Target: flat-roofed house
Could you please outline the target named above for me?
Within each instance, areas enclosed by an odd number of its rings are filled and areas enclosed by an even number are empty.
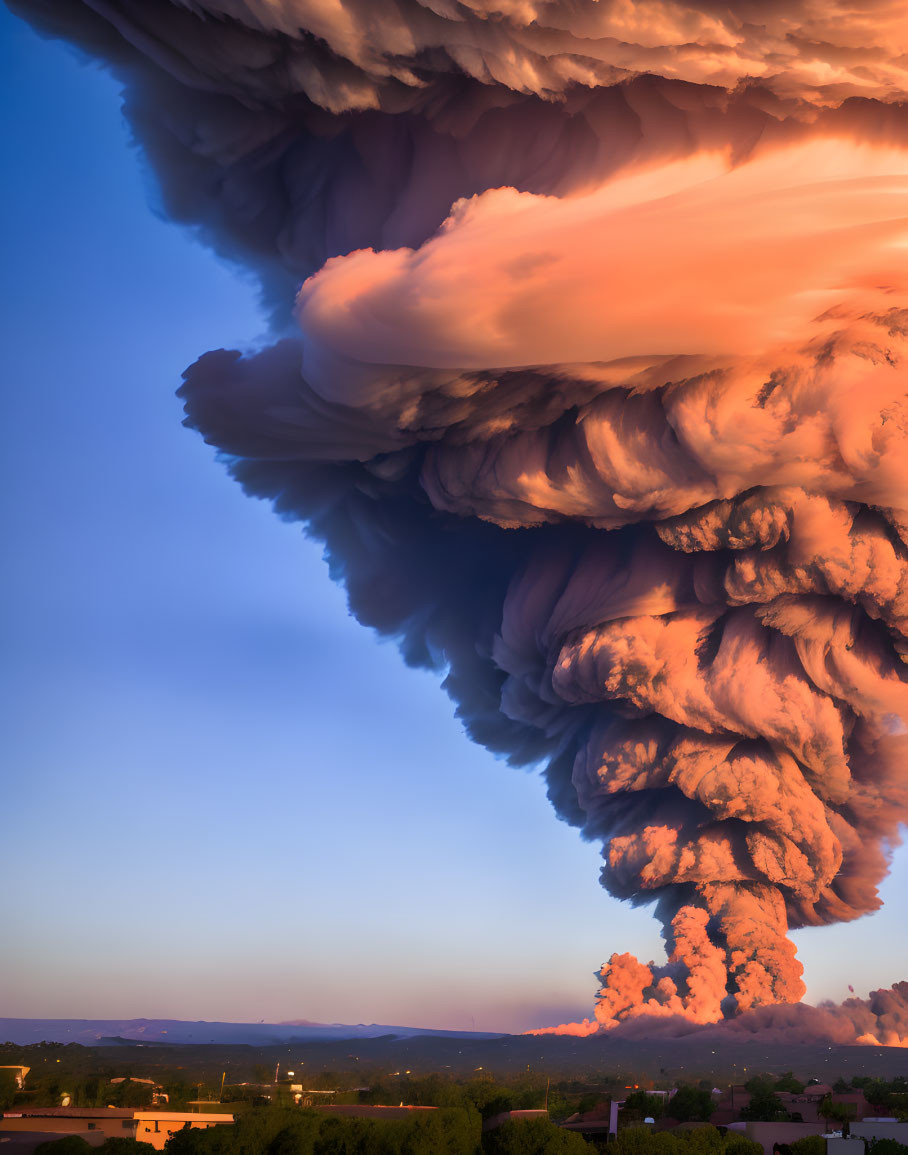
[[[5,1112],[0,1120],[0,1134],[9,1135],[25,1132],[51,1132],[61,1137],[68,1134],[78,1134],[87,1139],[90,1133],[96,1133],[104,1139],[115,1136],[135,1138],[134,1110],[130,1108],[78,1108],[68,1107],[23,1107]]]
[[[152,1144],[157,1149],[162,1149],[169,1138],[188,1124],[191,1129],[204,1129],[211,1126],[231,1124],[235,1121],[233,1114],[218,1113],[175,1112],[151,1110],[136,1110],[134,1114],[136,1125],[135,1137],[138,1141]]]

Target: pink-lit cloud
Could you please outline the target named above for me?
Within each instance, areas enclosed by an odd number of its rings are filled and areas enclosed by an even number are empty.
[[[106,60],[124,84],[126,112],[160,179],[163,205],[225,255],[255,269],[279,333],[274,345],[249,354],[212,350],[186,371],[187,420],[227,454],[241,484],[322,539],[359,620],[398,640],[408,661],[438,668],[471,736],[517,763],[543,765],[555,809],[603,845],[603,884],[616,896],[654,904],[668,940],[664,967],[615,952],[603,967],[595,1015],[562,1031],[686,1029],[738,1014],[720,1030],[791,1032],[888,1043],[905,1039],[902,987],[832,1009],[795,1007],[804,990],[789,928],[854,919],[878,906],[877,886],[907,810],[905,656],[908,651],[908,262],[908,20],[896,3],[702,4],[515,0],[172,3],[16,1],[33,21]]]

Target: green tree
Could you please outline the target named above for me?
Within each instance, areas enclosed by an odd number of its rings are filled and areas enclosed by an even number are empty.
[[[149,1083],[134,1081],[126,1077],[122,1082],[108,1084],[101,1094],[106,1098],[106,1104],[124,1108],[144,1108],[150,1106],[152,1102],[154,1087]]]
[[[713,1098],[710,1092],[689,1086],[681,1086],[669,1100],[665,1110],[666,1114],[679,1122],[702,1121],[708,1121],[714,1110]]]
[[[578,1134],[558,1127],[545,1118],[508,1121],[483,1136],[482,1150],[485,1155],[592,1155],[593,1148]]]
[[[733,1135],[731,1145],[714,1126],[707,1124],[681,1132],[652,1132],[647,1127],[633,1126],[623,1129],[609,1146],[615,1155],[727,1155],[730,1148],[736,1155],[762,1155],[762,1147],[741,1136]],[[741,1141],[740,1149],[736,1144],[737,1139]]]
[[[334,1116],[330,1116],[324,1119],[312,1147],[313,1155],[355,1155],[361,1136],[356,1135],[357,1128],[353,1125],[359,1120],[349,1120]]]
[[[100,1106],[106,1103],[107,1080],[98,1075],[91,1075],[74,1087],[73,1104],[82,1107],[91,1107]]]
[[[312,1113],[307,1113],[304,1118],[281,1131],[267,1148],[268,1155],[311,1155],[315,1141],[318,1136],[322,1119]]]
[[[609,1145],[616,1155],[681,1155],[682,1150],[681,1144],[675,1136],[666,1132],[654,1133],[647,1127],[632,1124],[619,1130],[614,1140]],[[669,1144],[660,1143],[662,1139],[671,1140]]]
[[[815,1134],[806,1136],[796,1140],[790,1144],[790,1149],[791,1155],[826,1155],[826,1140],[824,1136]]]
[[[908,1093],[902,1092],[892,1092],[889,1097],[889,1113],[895,1116],[901,1121],[908,1119]]]
[[[708,1124],[694,1128],[682,1133],[681,1139],[686,1155],[713,1155],[720,1155],[724,1150],[723,1138],[718,1129]]]
[[[548,1103],[549,1117],[554,1120],[563,1120],[574,1114],[577,1110],[577,1106],[576,1102],[566,1097],[556,1090],[552,1090],[549,1095]]]
[[[866,1099],[877,1109],[888,1113],[891,1090],[891,1084],[882,1079],[868,1079],[863,1082],[862,1089]]]
[[[786,1092],[794,1094],[800,1094],[804,1089],[804,1084],[795,1078],[792,1071],[787,1071],[774,1083],[774,1090],[777,1092]]]
[[[88,1142],[79,1135],[68,1135],[57,1139],[47,1141],[36,1146],[34,1155],[90,1155],[94,1150]]]
[[[182,1129],[176,1132],[165,1142],[164,1149],[167,1155],[233,1155],[237,1151],[235,1125],[219,1125],[206,1128],[191,1129],[188,1122]]]
[[[266,1107],[253,1110],[237,1118],[233,1126],[216,1126],[208,1130],[233,1132],[233,1145],[230,1150],[238,1155],[261,1155],[284,1129],[295,1124],[305,1114],[314,1115],[316,1119],[322,1118],[317,1112],[302,1112],[295,1108],[281,1107]]]
[[[517,1109],[514,1100],[513,1096],[505,1093],[500,1093],[489,1099],[483,1103],[480,1109],[481,1116],[484,1121],[506,1112]]]
[[[464,1102],[470,1104],[479,1112],[484,1120],[503,1110],[509,1110],[516,1106],[514,1099],[512,1088],[498,1084],[490,1077],[472,1079],[463,1087]]]
[[[835,1102],[830,1096],[826,1096],[818,1106],[818,1114],[828,1122],[843,1124],[853,1119],[856,1114],[856,1105],[852,1103]]]
[[[165,1109],[172,1111],[180,1111],[188,1109],[188,1104],[195,1096],[195,1088],[183,1080],[174,1080],[164,1083],[162,1088],[168,1097]]]
[[[416,1112],[404,1119],[351,1118],[320,1112],[272,1107],[251,1112],[232,1125],[192,1130],[185,1128],[173,1136],[166,1145],[167,1155],[475,1155],[479,1151],[481,1122],[478,1112],[467,1108],[442,1108],[434,1111]]]
[[[4,1071],[0,1070],[0,1111],[8,1110],[13,1104],[18,1090],[18,1086],[15,1075],[12,1071]]]
[[[471,1155],[480,1148],[481,1121],[477,1112],[456,1108],[415,1114],[406,1121],[401,1140],[402,1155],[450,1155]]]
[[[739,1133],[728,1131],[724,1138],[724,1155],[763,1155],[762,1145]],[[815,1155],[825,1155],[825,1146],[823,1151]]]
[[[874,1155],[908,1155],[908,1146],[899,1143],[893,1139],[878,1139],[871,1141],[867,1150]]]
[[[153,1155],[155,1149],[152,1144],[121,1136],[111,1136],[96,1150],[103,1155]]]
[[[785,1121],[789,1119],[789,1114],[781,1100],[774,1091],[771,1084],[764,1083],[760,1084],[754,1081],[749,1104],[742,1109],[740,1113],[741,1120],[748,1121],[773,1122]],[[748,1084],[749,1090],[752,1084]]]
[[[678,1135],[666,1131],[650,1133],[649,1137],[651,1145],[648,1155],[684,1155],[688,1148],[683,1139]]]
[[[631,1093],[625,1100],[623,1111],[628,1113],[628,1118],[632,1115],[642,1118],[651,1117],[655,1119],[662,1117],[664,1104],[663,1102],[664,1096],[650,1095],[640,1089]]]

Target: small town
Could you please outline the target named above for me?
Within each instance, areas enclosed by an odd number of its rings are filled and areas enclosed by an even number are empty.
[[[605,1075],[599,1083],[536,1073],[499,1078],[479,1067],[468,1079],[407,1071],[371,1072],[358,1086],[353,1075],[296,1070],[276,1063],[273,1071],[255,1067],[256,1081],[228,1082],[226,1069],[217,1084],[189,1083],[176,1070],[152,1079],[127,1073],[104,1075],[66,1068],[79,1047],[35,1046],[35,1065],[0,1064],[0,1141],[4,1155],[87,1155],[94,1150],[113,1155],[165,1150],[174,1155],[225,1155],[255,1150],[284,1155],[427,1153],[505,1155],[509,1152],[576,1153],[608,1150],[617,1155],[884,1155],[908,1155],[908,1078],[839,1078],[830,1084],[811,1077],[802,1082],[790,1070],[779,1075],[757,1074],[741,1084],[712,1086],[710,1080],[661,1086],[659,1079],[621,1084]]]

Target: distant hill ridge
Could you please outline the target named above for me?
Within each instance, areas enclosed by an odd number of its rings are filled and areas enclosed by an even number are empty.
[[[453,1038],[491,1039],[501,1037],[501,1032],[450,1031],[397,1025],[317,1023],[304,1020],[276,1023],[238,1023],[136,1018],[125,1020],[0,1018],[0,1040],[25,1045],[43,1041],[92,1045],[128,1042],[152,1044],[245,1044],[259,1046],[294,1041],[355,1039],[360,1038],[434,1036]]]

